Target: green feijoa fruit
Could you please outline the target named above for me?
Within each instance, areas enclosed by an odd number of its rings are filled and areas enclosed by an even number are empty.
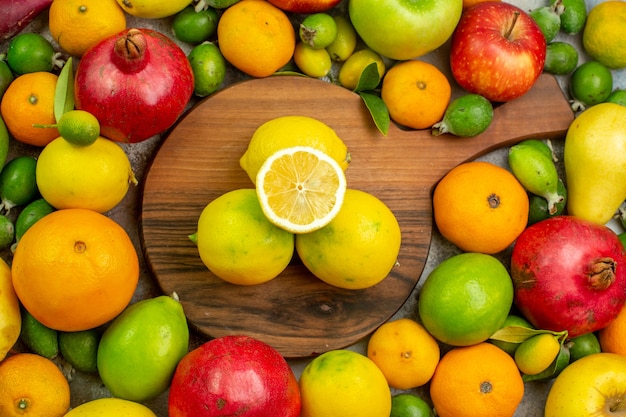
[[[529,196],[529,205],[528,226],[551,217],[562,214],[566,206],[567,200],[567,192],[563,181],[559,178],[557,189],[558,195],[563,197],[563,200],[556,204],[556,211],[552,214],[549,213],[548,208],[548,203],[546,199],[540,196],[530,193]]]
[[[571,339],[567,342],[567,346],[570,352],[570,362],[573,362],[585,356],[601,352],[601,347],[598,339],[596,335],[592,332],[575,337]]]
[[[1,205],[8,213],[12,207],[24,205],[32,201],[40,195],[37,186],[35,173],[37,160],[34,157],[23,155],[10,160],[3,168],[0,172],[0,189]]]
[[[528,139],[521,142],[520,143],[526,146],[530,146],[534,147],[539,151],[543,153],[548,157],[554,161],[554,157],[553,150],[550,145],[542,140],[536,139]]]
[[[58,332],[59,351],[62,357],[74,368],[79,371],[87,373],[97,373],[97,354],[100,338],[100,334],[97,329],[89,329],[89,330],[70,332]]]
[[[98,372],[104,384],[114,396],[133,401],[142,402],[155,397],[166,391],[179,361],[188,352],[189,332],[185,315],[182,306],[176,297],[158,296],[158,297],[141,300],[129,306],[118,316],[113,321],[103,334],[98,348],[97,359]]]
[[[12,220],[4,214],[0,214],[0,250],[10,246],[13,241],[15,234],[15,227]]]
[[[194,76],[194,93],[196,96],[203,97],[210,95],[219,89],[225,78],[226,72],[226,62],[221,52],[216,44],[207,41],[195,46],[190,52],[188,57]]]
[[[6,60],[0,58],[0,99],[1,99],[9,85],[13,81],[15,77]]]
[[[546,199],[549,213],[554,214],[557,210],[557,204],[563,201],[564,197],[559,195],[557,190],[559,178],[556,166],[551,158],[535,146],[521,142],[510,147],[508,154],[508,163],[514,175],[527,191],[542,197]]]
[[[337,24],[334,18],[330,15],[326,13],[314,13],[304,18],[299,27],[299,37],[302,42],[314,49],[322,49],[328,47],[335,39],[337,35]]]
[[[433,417],[434,413],[432,409],[426,401],[416,395],[409,393],[401,393],[392,396],[392,404],[390,417]]]
[[[562,41],[556,41],[547,45],[546,50],[546,58],[544,64],[544,70],[549,73],[557,75],[563,75],[568,74],[575,70],[578,65],[579,54],[575,47],[570,43]]]
[[[314,49],[307,44],[302,42],[298,42],[295,47],[293,59],[295,63],[304,74],[314,78],[320,78],[326,76],[330,71],[332,64],[331,58],[326,49]]]
[[[20,338],[24,343],[32,352],[49,359],[55,358],[59,354],[58,335],[58,331],[50,328],[44,325],[32,316],[26,309],[22,308],[21,311],[21,319],[22,317]]]
[[[21,33],[12,38],[9,44],[6,56],[7,62],[10,68],[17,74],[22,75],[22,74],[42,71],[47,72],[52,71],[57,66],[63,65],[58,59],[58,55],[55,51],[51,43],[44,37],[37,33]]]
[[[4,167],[8,155],[10,139],[8,130],[1,116],[0,117],[0,166]]]
[[[587,107],[604,102],[609,96],[613,89],[613,77],[611,71],[604,65],[596,61],[588,61],[577,67],[573,72],[570,79],[570,91],[573,98],[572,107],[575,111],[583,110]]]
[[[56,209],[43,198],[39,198],[34,200],[25,206],[17,217],[15,224],[15,238],[18,242],[26,231],[36,222],[48,214],[52,213]]]
[[[172,28],[174,35],[178,40],[195,45],[206,41],[216,33],[218,18],[217,11],[211,7],[204,8],[198,11],[192,6],[188,6],[177,14],[176,14],[172,22]]]
[[[559,14],[561,22],[561,30],[570,35],[574,35],[580,32],[584,27],[587,15],[587,10],[585,0],[551,0],[551,5]]]
[[[493,106],[491,102],[481,95],[475,94],[467,94],[453,100],[448,106],[441,121],[433,125],[431,133],[435,136],[446,133],[450,133],[456,136],[465,137],[470,137],[475,136],[485,131],[491,124],[493,117]]]
[[[611,92],[611,93],[605,102],[609,102],[617,104],[624,106],[626,106],[626,90],[620,89],[616,89]]]
[[[534,20],[544,36],[546,42],[551,42],[558,34],[560,30],[561,24],[560,16],[555,11],[553,7],[547,6],[543,6],[534,9],[529,12],[529,16]]]

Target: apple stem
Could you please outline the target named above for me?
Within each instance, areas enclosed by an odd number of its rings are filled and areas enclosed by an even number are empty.
[[[520,14],[519,11],[514,11],[513,18],[512,22],[504,36],[505,38],[509,39],[510,36],[518,19]]]

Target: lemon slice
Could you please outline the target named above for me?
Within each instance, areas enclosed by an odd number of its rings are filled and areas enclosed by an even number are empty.
[[[341,207],[346,189],[346,178],[341,166],[332,158],[325,153],[314,148],[305,146],[296,146],[280,150],[271,155],[262,165],[256,177],[256,190],[262,210],[270,221],[277,226],[293,233],[307,233],[318,229],[329,223],[337,214]]]

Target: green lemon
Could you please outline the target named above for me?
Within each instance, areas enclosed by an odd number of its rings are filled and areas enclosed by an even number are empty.
[[[557,357],[561,348],[561,344],[555,336],[549,333],[543,333],[531,337],[520,344],[516,350],[514,356],[515,362],[522,373],[529,375],[535,375],[547,369]]]
[[[551,0],[551,5],[557,7],[561,23],[561,29],[566,33],[570,35],[574,35],[580,32],[584,28],[587,16],[587,12],[585,0]]]
[[[370,49],[366,48],[355,52],[346,59],[339,70],[338,79],[340,84],[347,89],[354,90],[357,86],[361,75],[367,66],[373,63],[376,63],[380,80],[384,75],[386,70],[384,61],[381,55]]]
[[[481,95],[475,94],[467,94],[453,100],[446,109],[442,121],[434,124],[432,128],[432,134],[436,136],[441,134],[448,133],[461,137],[470,137],[475,136],[485,131],[490,125],[493,119],[493,106],[491,102]]]
[[[346,60],[354,52],[357,42],[357,35],[355,30],[350,21],[345,16],[338,15],[333,17],[337,27],[337,32],[335,38],[331,44],[326,47],[327,50],[333,61],[342,62]]]
[[[55,66],[59,64],[58,59],[58,55],[49,41],[41,35],[36,33],[21,33],[12,38],[9,44],[7,52],[7,62],[11,69],[17,74],[21,75],[26,73],[41,72],[48,72],[53,70]]]
[[[52,212],[56,209],[43,198],[38,199],[34,200],[24,207],[18,216],[15,223],[15,237],[16,241],[19,241],[25,232],[35,223],[44,216]]]
[[[218,18],[217,12],[214,8],[208,7],[202,9],[197,12],[193,6],[188,6],[175,16],[172,22],[172,29],[175,37],[180,41],[192,44],[199,44],[207,40],[216,33]]]
[[[206,41],[194,47],[187,56],[190,63],[194,77],[194,94],[199,97],[205,97],[217,91],[225,79],[226,73],[226,62],[221,52],[216,44]]]
[[[0,214],[0,250],[10,246],[13,241],[15,234],[15,227],[13,222],[10,218],[3,214]]]
[[[571,106],[575,111],[579,110],[583,110],[587,107],[604,102],[609,96],[613,89],[613,80],[611,71],[605,66],[597,61],[588,61],[577,67],[572,74],[570,80],[570,91],[574,101]]]
[[[59,348],[62,357],[74,368],[79,371],[87,373],[97,373],[97,354],[100,337],[100,333],[95,329],[88,330],[73,332],[59,332],[58,336]]]
[[[142,402],[155,397],[166,391],[178,363],[188,351],[189,339],[189,331],[185,315],[179,301],[169,296],[158,296],[158,297],[141,300],[128,307],[115,319],[102,335],[97,354],[97,368],[103,383],[115,397],[138,402]]]
[[[20,337],[22,341],[32,352],[49,359],[55,358],[59,354],[58,331],[47,327],[34,318],[26,309],[22,308],[21,313],[22,320]]]
[[[533,329],[533,325],[524,318],[515,314],[509,314],[501,328],[505,328],[511,326],[517,326],[526,328]],[[506,352],[510,355],[513,356],[520,343],[508,342],[500,340],[490,339],[490,342]]]
[[[4,167],[8,155],[10,139],[8,130],[1,116],[0,118],[0,167]]]
[[[559,177],[557,187],[557,194],[564,198],[560,202],[556,203],[556,211],[550,215],[548,208],[548,203],[545,198],[529,192],[529,206],[528,225],[531,225],[545,219],[562,214],[567,204],[567,191],[563,182]]]
[[[433,269],[427,277],[422,287],[418,302],[419,315],[424,326],[435,338],[444,343],[457,346],[465,346],[485,341],[502,326],[509,314],[513,299],[513,288],[510,275],[502,263],[494,256],[478,253],[461,253],[445,260]]]
[[[27,204],[39,196],[39,192],[37,186],[35,174],[37,161],[34,157],[23,155],[15,158],[10,161],[4,166],[0,172],[0,196],[2,200],[1,206],[8,212],[13,207]]]
[[[397,394],[392,397],[392,407],[390,417],[433,417],[434,415],[433,410],[426,401],[416,395],[408,393],[403,393],[401,394]]]
[[[543,6],[534,9],[529,12],[529,16],[535,21],[543,34],[547,43],[551,42],[559,33],[561,26],[561,20],[559,14],[557,14],[553,7],[547,6]]]
[[[329,46],[335,39],[337,35],[337,23],[333,17],[326,13],[314,13],[304,18],[299,27],[299,37],[302,42],[314,49],[323,49]]]
[[[544,70],[549,73],[557,75],[563,75],[568,74],[575,70],[578,65],[579,54],[576,48],[570,43],[562,41],[556,41],[547,45],[546,50],[546,58],[544,64]]]
[[[547,381],[553,379],[564,369],[570,364],[570,353],[569,349],[565,346],[561,344],[559,352],[553,362],[543,371],[533,375],[528,374],[524,374],[521,378],[525,381]]]
[[[599,341],[597,337],[594,333],[588,333],[575,337],[571,339],[567,342],[567,346],[570,352],[570,362],[573,362],[586,356],[592,354],[598,353],[601,351],[601,347]]]
[[[14,77],[13,73],[5,60],[0,56],[0,99],[1,99],[9,85],[13,81],[15,77]]]
[[[79,146],[87,146],[93,144],[100,135],[100,125],[98,119],[92,114],[83,110],[71,110],[62,114],[58,122],[57,128],[61,137],[73,144]]]
[[[607,99],[606,102],[610,102],[622,105],[622,106],[626,106],[626,90],[620,89],[616,89],[611,92],[611,93]]]
[[[306,75],[315,78],[320,78],[326,76],[330,71],[332,64],[330,56],[326,49],[316,49],[303,42],[297,42],[294,52],[294,60],[299,69]]]

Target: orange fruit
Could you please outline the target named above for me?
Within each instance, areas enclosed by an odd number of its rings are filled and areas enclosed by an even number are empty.
[[[472,346],[454,348],[446,353],[441,359],[436,369],[430,385],[430,395],[438,417],[509,417],[513,416],[524,395],[524,383],[517,367],[512,357],[497,347],[487,342],[483,342]]]
[[[271,75],[290,61],[295,51],[296,38],[294,29],[288,17],[282,10],[263,0],[242,0],[227,8],[221,16],[218,23],[217,32],[220,49],[225,59],[238,69],[245,73],[254,77],[265,77]]]
[[[36,72],[25,74],[18,77],[10,84],[2,98],[0,106],[0,112],[9,131],[16,140],[33,146],[44,146],[59,136],[58,129],[37,127],[32,124],[49,125],[57,123],[54,116],[54,97],[58,76],[48,72]]]
[[[18,353],[7,358],[0,363],[0,415],[4,417],[17,417],[21,416],[36,417],[62,417],[68,412],[70,404],[70,388],[67,380],[58,367],[50,360],[33,353]]]
[[[418,60],[409,60],[397,64],[388,70],[383,80],[381,91],[381,97],[388,108],[391,119],[397,123],[410,128],[419,129],[429,128],[441,120],[450,101],[451,93],[451,86],[446,76],[435,66],[429,63]]]
[[[107,216],[88,209],[61,209],[47,215],[40,219],[27,230],[20,240],[15,251],[12,264],[12,278],[16,294],[26,309],[39,321],[46,326],[60,331],[78,331],[90,329],[106,323],[121,313],[129,303],[135,291],[139,276],[138,255],[126,231],[118,224]]]
[[[53,0],[49,10],[49,29],[52,36],[62,49],[72,55],[80,57],[89,49],[101,41],[126,29],[126,15],[116,0]]]
[[[528,217],[529,201],[527,193],[513,174],[504,168],[488,162],[471,161],[452,168],[436,186],[433,197],[433,204],[435,223],[443,236],[464,251],[494,254],[503,250],[513,243],[526,227]]]
[[[397,320],[384,323],[373,333],[368,342],[367,349],[367,356],[380,368],[391,387],[404,390],[415,388],[426,384],[431,378],[440,359],[440,351],[438,343],[433,336],[429,334],[421,324],[409,318],[402,318]]]
[[[623,308],[617,316],[605,327],[599,330],[597,334],[601,350],[603,352],[615,353],[626,357],[626,308]]]
[[[501,1],[499,0],[463,0],[463,9],[465,9],[480,3],[482,3],[486,1]]]

